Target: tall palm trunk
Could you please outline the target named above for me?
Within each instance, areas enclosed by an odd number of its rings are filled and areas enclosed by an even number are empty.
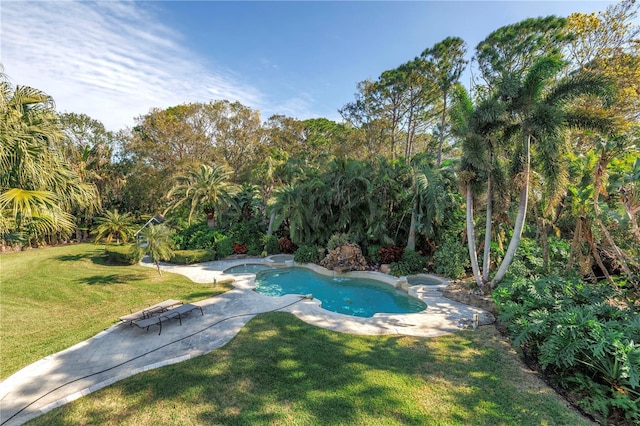
[[[207,209],[205,211],[207,219],[207,226],[210,228],[216,228],[215,211],[214,209]]]
[[[407,247],[415,251],[416,239],[417,216],[416,212],[418,208],[418,196],[416,195],[413,205],[412,210],[408,239],[407,243]]]
[[[440,132],[438,144],[437,161],[437,165],[440,166],[441,164],[442,154],[444,139],[444,133],[446,123],[447,103],[447,97],[446,92],[443,95],[443,109],[441,117],[440,128]]]
[[[466,220],[467,232],[468,248],[473,275],[477,285],[481,288],[484,285],[480,274],[476,251],[475,232],[473,220],[473,196],[470,183],[468,183],[466,193]]]
[[[275,211],[270,213],[269,222],[267,233],[267,235],[271,236],[273,233],[273,226],[275,219],[276,215]]]
[[[503,279],[507,269],[514,257],[519,244],[526,217],[528,201],[529,178],[530,166],[530,152],[531,134],[525,135],[525,162],[524,169],[522,173],[522,180],[523,180],[517,217],[514,227],[513,235],[511,239],[506,253],[495,276],[491,282],[492,288]]]
[[[483,273],[482,275],[483,283],[489,282],[490,256],[491,237],[492,229],[492,181],[490,176],[487,181],[487,200],[486,215],[485,234],[485,238],[483,258]]]

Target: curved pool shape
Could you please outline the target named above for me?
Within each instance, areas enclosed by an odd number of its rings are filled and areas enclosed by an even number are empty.
[[[250,273],[255,274],[262,271],[269,269],[273,269],[271,267],[263,264],[243,264],[241,265],[237,265],[226,269],[226,270],[222,271],[227,274],[231,274]]]
[[[427,307],[425,303],[418,299],[401,292],[389,285],[373,279],[353,278],[334,278],[318,274],[308,269],[295,267],[262,271],[257,274],[255,282],[257,292],[271,296],[281,296],[287,294],[298,294],[302,295],[311,294],[322,302],[322,307],[327,310],[348,315],[362,317],[371,317],[377,313],[414,313],[422,311]]]

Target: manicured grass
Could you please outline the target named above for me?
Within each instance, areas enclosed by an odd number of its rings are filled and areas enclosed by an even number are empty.
[[[355,336],[333,332],[311,326],[286,313],[271,313],[257,316],[226,346],[207,355],[132,377],[41,416],[28,424],[41,425],[94,424],[115,425],[195,424],[254,425],[331,425],[346,424],[369,425],[414,424],[425,425],[514,425],[589,424],[563,405],[555,393],[523,369],[513,352],[492,326],[433,339],[403,337]]]
[[[188,302],[203,299],[227,290],[232,286],[219,284],[214,290],[212,285],[196,284],[184,276],[166,273],[160,277],[155,269],[138,266],[117,266],[105,264],[103,257],[104,247],[91,244],[76,244],[0,255],[0,370],[0,380],[5,378],[21,368],[47,355],[60,351],[86,339],[117,322],[118,317],[129,312],[133,308],[141,308],[165,299],[172,298]]]
[[[328,331],[305,324],[289,314],[271,313],[255,318],[226,346],[207,355],[132,377],[64,406],[33,420],[31,424],[54,425],[81,424],[143,425],[160,424],[360,424],[364,425],[389,424],[489,424],[494,425],[589,424],[566,406],[556,394],[523,368],[514,352],[491,326],[434,339],[380,336],[356,336]],[[105,265],[101,258],[103,247],[85,244],[0,255],[0,366],[3,378],[22,367],[42,357],[73,345],[112,325],[122,313],[168,298],[179,298],[186,302],[202,299],[231,288],[229,284],[213,289],[211,285],[196,284],[184,277],[166,273],[161,277],[150,267]]]

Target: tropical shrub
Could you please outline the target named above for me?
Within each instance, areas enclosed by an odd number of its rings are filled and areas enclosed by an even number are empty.
[[[368,263],[374,265],[380,263],[380,256],[379,252],[381,248],[381,246],[377,245],[369,245],[367,248],[367,257]]]
[[[193,249],[195,250],[178,250],[174,251],[172,256],[169,262],[176,264],[187,264],[198,263],[215,260],[216,255],[215,250]]]
[[[302,245],[295,251],[294,256],[294,261],[300,263],[318,263],[323,257],[323,248],[319,246],[309,245]]]
[[[505,324],[514,344],[520,347],[527,356],[537,360],[541,368],[554,376],[560,385],[573,393],[580,406],[599,417],[603,423],[640,422],[640,345],[640,315],[631,308],[616,302],[616,294],[607,283],[587,284],[579,278],[562,278],[555,275],[533,279],[523,278],[507,280],[492,294],[500,312],[499,319]]]
[[[425,272],[425,270],[428,264],[428,259],[410,248],[406,248],[399,262],[395,262],[390,265],[390,273],[395,276],[403,276]]]
[[[235,242],[239,244],[244,245],[247,249],[246,253],[253,255],[257,255],[261,253],[262,249],[262,241],[264,233],[263,228],[257,219],[253,219],[236,223],[230,228],[229,233]]]
[[[291,254],[295,252],[297,248],[297,247],[289,238],[285,237],[281,237],[278,241],[279,247],[279,251],[282,253]]]
[[[175,248],[180,250],[203,249],[211,249],[215,246],[214,237],[216,231],[205,223],[194,225],[192,225],[178,232],[172,236]]]
[[[434,271],[438,274],[455,279],[459,279],[465,276],[466,269],[470,267],[469,254],[467,247],[459,242],[457,238],[453,236],[446,236],[441,244],[435,252],[433,257],[434,263]]]
[[[523,237],[520,241],[516,254],[512,263],[507,271],[507,275],[513,279],[517,277],[523,277],[534,278],[543,275],[556,274],[560,275],[566,272],[569,259],[570,247],[570,243],[560,238],[554,237],[550,237],[548,241],[549,249],[549,270],[545,268],[542,250],[537,240]]]
[[[114,245],[108,246],[105,250],[105,256],[106,262],[111,264],[118,265],[134,265],[138,263],[142,260],[143,254],[132,250],[133,246],[129,245]]]
[[[259,235],[258,238],[253,239],[248,243],[246,244],[247,254],[251,256],[257,256],[261,254],[263,250],[262,239],[262,235]]]
[[[394,246],[381,247],[378,253],[380,260],[381,264],[389,264],[400,261],[402,257],[404,251],[404,247]]]
[[[278,243],[278,239],[276,236],[272,235],[267,235],[265,234],[262,238],[262,242],[264,249],[265,252],[270,255],[272,254],[276,254],[280,252],[280,247]]]
[[[246,254],[247,252],[247,248],[245,244],[237,243],[233,243],[232,248],[234,254]]]
[[[329,250],[333,250],[339,247],[351,242],[350,239],[349,234],[345,233],[340,233],[336,234],[333,234],[330,238],[327,244],[327,249]]]
[[[228,236],[219,232],[215,232],[214,237],[216,257],[218,259],[223,259],[230,256],[234,253],[233,244],[233,240]]]

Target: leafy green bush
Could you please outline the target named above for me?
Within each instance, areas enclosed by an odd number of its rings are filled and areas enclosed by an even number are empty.
[[[465,276],[466,270],[470,265],[468,248],[459,242],[454,236],[447,236],[435,252],[433,257],[434,261],[434,271],[438,274],[455,279],[459,279]]]
[[[300,263],[317,263],[324,257],[321,251],[324,248],[317,246],[302,245],[295,251],[294,256],[294,261]]]
[[[257,256],[261,254],[263,250],[263,247],[261,243],[262,239],[262,238],[258,239],[255,239],[251,241],[246,245],[247,249],[247,254],[251,256]]]
[[[330,238],[327,244],[327,249],[329,250],[333,250],[336,248],[346,244],[350,242],[350,239],[349,234],[345,233],[336,233],[338,234],[333,234]]]
[[[618,423],[622,418],[639,423],[640,376],[640,315],[622,304],[611,303],[617,296],[608,284],[589,284],[582,282],[580,278],[561,278],[556,275],[534,279],[522,278],[503,281],[502,286],[495,290],[493,295],[500,312],[499,319],[505,324],[514,344],[520,346],[527,355],[537,359],[542,368],[555,376],[561,385],[579,395],[579,404],[606,422]]]
[[[395,262],[390,265],[390,273],[395,276],[403,276],[425,272],[425,270],[428,264],[428,259],[410,248],[405,248],[402,258],[399,262]]]
[[[233,245],[234,243],[232,238],[219,232],[215,232],[214,235],[216,258],[223,259],[230,256],[234,253]]]
[[[269,235],[265,234],[262,239],[262,242],[264,249],[268,255],[280,253],[279,252],[280,248],[278,243],[278,239],[277,237],[273,235]]]
[[[570,252],[571,250],[569,241],[556,237],[550,237],[548,241],[549,246],[550,268],[552,272],[557,274],[566,270],[569,262]]]
[[[214,246],[214,236],[216,231],[212,228],[208,227],[206,223],[202,223],[200,224],[192,225],[185,229],[173,235],[174,247],[179,250],[202,249],[212,249]]]
[[[106,258],[106,262],[111,264],[118,265],[134,265],[138,263],[142,260],[143,254],[137,251],[133,250],[136,247],[133,245],[117,245],[115,246],[108,246],[105,250]]]
[[[367,258],[369,262],[369,264],[376,264],[380,263],[380,255],[379,250],[380,252],[381,246],[379,245],[369,245],[367,248]]]
[[[544,263],[542,257],[542,250],[537,241],[533,239],[522,237],[518,246],[516,254],[513,261],[508,270],[509,274],[513,277],[536,277],[539,275],[544,273]]]
[[[208,250],[178,250],[174,251],[172,256],[169,262],[176,264],[187,264],[198,263],[215,260],[216,255],[215,250],[210,249]]]
[[[535,278],[539,276],[552,274],[561,274],[565,272],[567,267],[570,250],[570,244],[565,240],[555,237],[548,238],[549,254],[549,270],[545,269],[541,246],[537,240],[523,237],[521,239],[514,259],[508,269],[507,275],[512,278],[522,277]]]
[[[251,220],[239,222],[234,224],[229,231],[229,235],[231,236],[235,243],[244,245],[247,249],[247,253],[250,255],[258,255],[263,251],[262,242],[264,233],[261,225],[256,218]]]

